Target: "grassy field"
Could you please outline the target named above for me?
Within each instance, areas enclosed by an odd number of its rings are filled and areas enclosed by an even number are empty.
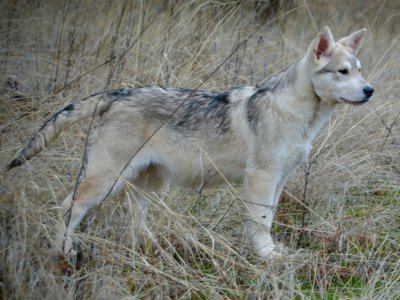
[[[0,167],[5,166],[19,147],[28,140],[46,118],[68,103],[105,89],[155,84],[221,90],[238,85],[256,85],[297,59],[322,27],[328,25],[337,38],[366,26],[369,31],[360,54],[365,77],[374,85],[376,92],[371,102],[360,107],[343,106],[337,111],[318,137],[308,164],[300,168],[285,189],[273,228],[276,239],[287,247],[288,255],[281,260],[265,262],[258,260],[243,234],[242,223],[245,219],[240,186],[228,184],[197,194],[191,191],[174,189],[163,200],[150,194],[151,207],[148,221],[153,238],[136,236],[133,214],[129,201],[123,195],[109,199],[86,217],[77,233],[81,246],[76,256],[63,258],[54,249],[56,223],[62,217],[59,208],[63,200],[73,188],[79,170],[89,121],[73,126],[45,151],[20,168],[0,174],[0,299],[400,299],[400,2],[396,0],[380,1],[196,1],[162,0],[140,1],[15,1],[0,2]]]

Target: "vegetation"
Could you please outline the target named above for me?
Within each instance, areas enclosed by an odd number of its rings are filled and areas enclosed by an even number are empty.
[[[265,262],[256,257],[243,234],[242,223],[245,219],[240,186],[228,184],[199,193],[173,189],[163,200],[150,194],[149,235],[136,235],[132,208],[125,194],[109,199],[85,218],[77,235],[81,242],[77,256],[63,257],[54,248],[56,224],[61,217],[60,204],[74,186],[79,169],[89,121],[73,126],[48,149],[20,168],[0,174],[0,299],[400,299],[400,105],[399,96],[400,6],[398,0],[376,1],[243,1],[161,1],[121,1],[98,0],[36,1],[10,0],[0,2],[0,132],[0,165],[5,166],[16,151],[50,115],[68,103],[106,89],[156,84],[206,89],[225,90],[237,85],[256,85],[300,57],[319,29],[328,24],[337,38],[364,27],[368,27],[369,32],[360,55],[365,76],[374,85],[376,93],[370,103],[358,107],[344,106],[337,111],[318,138],[308,164],[299,170],[286,187],[274,225],[275,237],[287,247],[287,255],[281,260]]]

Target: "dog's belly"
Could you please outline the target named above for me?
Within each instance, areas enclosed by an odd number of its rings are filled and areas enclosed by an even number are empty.
[[[217,132],[206,132],[202,130],[192,131],[188,131],[183,133],[166,128],[153,137],[152,141],[144,148],[142,153],[145,154],[146,160],[161,166],[166,170],[170,181],[172,185],[177,186],[198,189],[223,183],[237,183],[242,181],[247,155],[247,147],[246,140],[241,133],[234,130],[229,131],[223,135]]]
[[[201,149],[197,151],[193,151],[189,156],[187,152],[185,154],[177,153],[168,159],[167,158],[168,169],[170,170],[171,178],[171,184],[176,186],[192,188],[197,190],[223,183],[240,183],[243,177],[243,173],[245,166],[245,160],[241,152],[226,151],[223,153],[209,153]]]
[[[176,175],[172,180],[172,184],[183,187],[191,188],[197,190],[225,183],[240,183],[242,180],[244,167],[240,166],[233,166],[231,165],[229,170],[225,168],[215,169],[206,169],[194,168],[190,171],[181,169],[177,169]]]

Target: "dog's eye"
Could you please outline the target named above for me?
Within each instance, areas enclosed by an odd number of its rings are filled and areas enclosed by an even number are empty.
[[[344,75],[350,74],[349,73],[348,69],[342,69],[338,71],[340,73]]]

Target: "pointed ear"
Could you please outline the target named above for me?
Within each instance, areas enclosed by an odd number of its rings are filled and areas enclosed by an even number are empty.
[[[349,48],[350,48],[355,52],[356,52],[360,45],[363,39],[363,38],[367,32],[367,29],[365,28],[358,31],[357,31],[346,37],[344,37],[337,42]]]
[[[319,34],[316,40],[315,40],[313,49],[314,53],[316,59],[320,61],[321,57],[326,57],[330,55],[335,45],[335,42],[332,34],[329,28],[329,27],[326,26]]]

